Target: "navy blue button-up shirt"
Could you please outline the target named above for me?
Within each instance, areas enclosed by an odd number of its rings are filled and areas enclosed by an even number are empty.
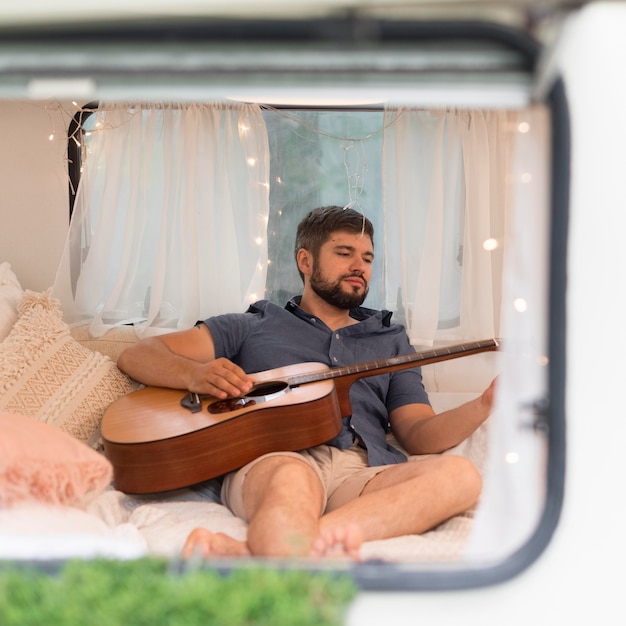
[[[320,362],[332,367],[353,365],[414,352],[403,326],[391,323],[391,313],[361,307],[351,310],[350,315],[360,323],[332,331],[325,323],[299,308],[300,297],[295,297],[283,308],[268,301],[260,301],[250,306],[246,313],[215,316],[204,321],[211,332],[215,346],[216,358],[225,357],[234,362],[249,374],[304,362]],[[412,403],[430,403],[423,385],[420,367],[358,379],[350,388],[352,415],[343,419],[343,429],[339,435],[327,443],[339,448],[351,448],[357,435],[367,446],[369,465],[383,465],[401,462],[407,459],[402,453],[387,444],[385,436],[389,429],[388,413],[401,406]]]

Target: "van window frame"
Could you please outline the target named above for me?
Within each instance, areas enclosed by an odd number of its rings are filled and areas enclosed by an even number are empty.
[[[557,78],[547,94],[545,102],[551,118],[550,222],[548,296],[548,395],[545,405],[535,407],[536,427],[544,432],[547,440],[546,495],[544,509],[536,529],[524,545],[500,562],[483,567],[449,566],[439,569],[431,564],[404,564],[377,562],[354,563],[345,566],[360,589],[371,591],[433,591],[471,589],[499,584],[520,574],[539,558],[548,545],[559,523],[563,502],[566,461],[566,429],[565,394],[566,372],[566,271],[569,215],[570,161],[570,128],[568,102],[563,82]],[[531,74],[536,70],[540,49],[536,41],[520,30],[486,22],[438,22],[434,23],[408,22],[396,27],[404,38],[411,36],[432,40],[460,38],[492,41],[521,53]],[[299,23],[295,31],[290,21],[248,24],[249,31],[261,38],[291,39],[305,33],[310,40],[321,33],[340,37],[351,31],[342,20],[325,22],[314,19],[306,25]],[[80,162],[81,148],[73,138],[80,135],[83,122],[97,109],[97,102],[89,102],[75,115],[68,129],[69,192],[69,210],[71,219],[75,194],[80,177]],[[219,39],[228,37],[231,30],[243,38],[244,30],[240,22],[237,27],[212,30],[215,26],[192,28],[188,33]],[[126,32],[137,39],[149,38],[155,34],[149,29],[148,34],[140,30]],[[327,569],[308,563],[305,570],[312,571]],[[393,38],[394,29],[390,28],[389,38]],[[236,563],[224,569],[236,569]]]

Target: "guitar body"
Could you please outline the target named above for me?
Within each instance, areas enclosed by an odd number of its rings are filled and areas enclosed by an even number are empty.
[[[361,378],[497,349],[498,343],[495,339],[466,343],[331,369],[323,363],[303,363],[253,374],[255,385],[246,397],[222,400],[212,397],[202,397],[179,390],[151,387],[138,390],[112,403],[103,416],[102,430],[105,452],[114,467],[114,481],[118,489],[131,493],[151,493],[175,489],[201,482],[239,468],[263,454],[280,451],[296,451],[324,443],[340,433],[343,417],[351,414],[349,390],[354,381]]]
[[[330,379],[291,388],[284,381],[290,377],[329,370],[323,363],[306,363],[267,371],[253,377],[257,383],[272,383],[268,387],[272,393],[244,397],[241,407],[220,408],[222,403],[215,398],[203,397],[202,410],[194,413],[180,404],[185,391],[153,387],[144,388],[127,395],[112,403],[104,414],[102,428],[105,453],[113,465],[115,487],[129,493],[151,493],[189,486],[239,468],[258,457],[269,452],[304,449],[328,441],[340,432],[342,422],[334,382]]]

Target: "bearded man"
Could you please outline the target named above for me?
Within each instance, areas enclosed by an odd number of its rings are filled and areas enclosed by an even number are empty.
[[[340,434],[324,444],[296,452],[288,450],[266,454],[224,477],[221,498],[234,514],[249,523],[246,542],[201,528],[191,531],[182,553],[186,556],[196,553],[206,556],[319,557],[339,554],[358,560],[361,542],[424,532],[474,506],[481,492],[481,477],[470,461],[461,456],[439,454],[466,439],[491,413],[494,383],[478,399],[436,415],[429,402],[419,367],[357,379],[349,391],[353,414],[344,418]],[[284,308],[267,301],[256,302],[245,312],[207,318],[192,329],[145,339],[123,352],[117,366],[144,384],[188,390],[222,399],[243,397],[255,384],[250,374],[305,362],[324,362],[331,368],[414,353],[403,326],[391,323],[391,313],[363,307],[372,273],[374,229],[367,217],[352,209],[333,206],[312,210],[298,226],[294,255],[303,284],[302,295],[292,298]],[[389,430],[409,454],[434,455],[408,464],[404,454],[386,442]]]

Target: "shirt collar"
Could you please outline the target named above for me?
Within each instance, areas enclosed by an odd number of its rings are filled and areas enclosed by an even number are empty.
[[[360,322],[365,321],[372,318],[379,319],[381,324],[386,327],[390,326],[393,313],[387,310],[377,310],[364,307],[357,307],[350,310],[350,316]],[[300,304],[302,296],[298,295],[291,298],[285,305],[285,309],[298,316],[304,319],[310,319],[311,315],[301,309]]]

